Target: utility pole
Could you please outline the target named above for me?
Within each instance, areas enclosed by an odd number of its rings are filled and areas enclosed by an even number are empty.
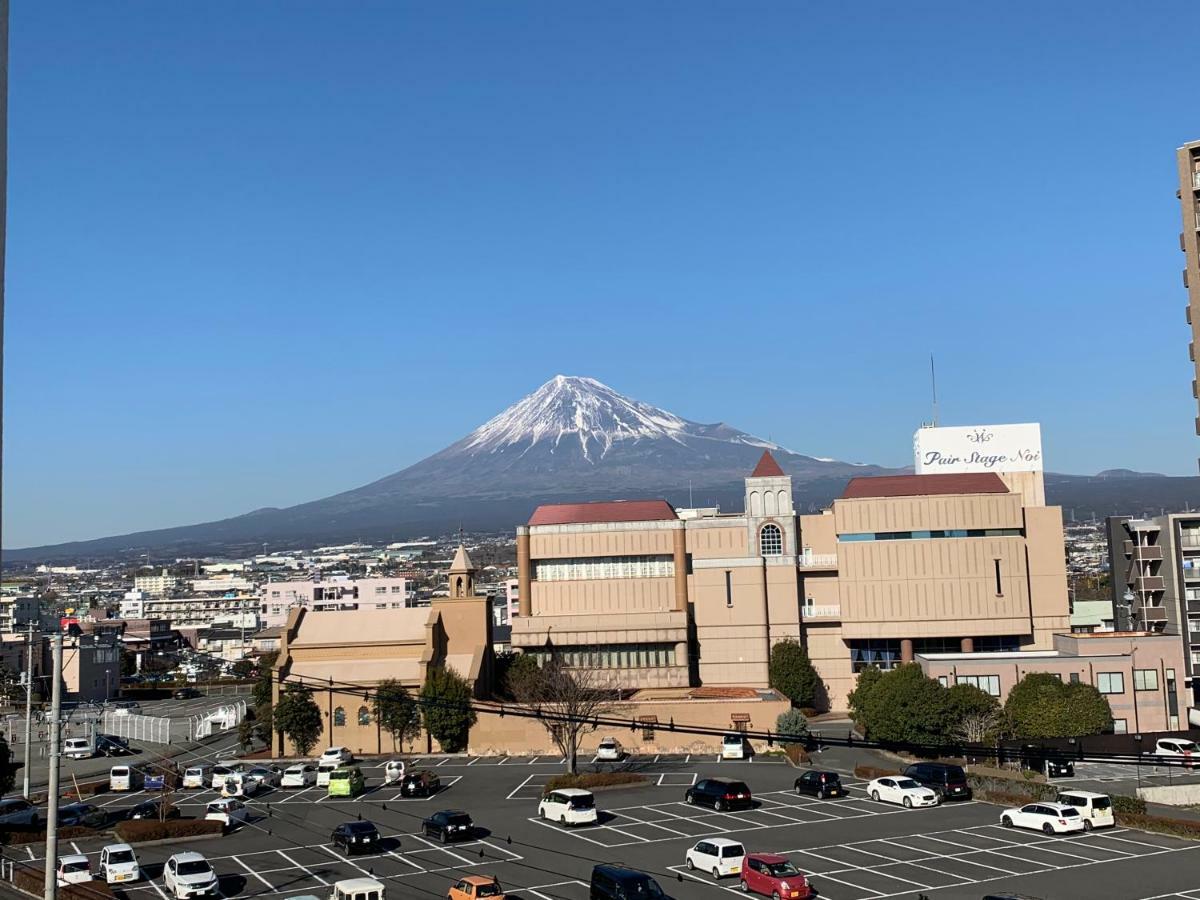
[[[30,622],[28,626],[27,645],[27,666],[25,676],[25,689],[26,693],[23,778],[23,796],[27,801],[30,797],[30,785],[32,761],[31,750],[32,700],[33,685],[34,623]]]
[[[63,651],[62,631],[54,632],[52,643],[52,698],[50,732],[49,778],[47,796],[47,808],[46,851],[44,875],[44,900],[57,900],[57,882],[56,878],[59,781],[61,742],[62,655]]]

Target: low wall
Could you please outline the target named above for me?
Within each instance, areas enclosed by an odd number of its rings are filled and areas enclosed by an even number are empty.
[[[1147,787],[1137,788],[1138,797],[1148,802],[1171,806],[1188,806],[1200,804],[1200,784],[1182,784],[1176,785]]]

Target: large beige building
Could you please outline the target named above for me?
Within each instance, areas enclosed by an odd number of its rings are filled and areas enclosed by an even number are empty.
[[[1053,633],[1070,631],[1061,510],[1029,503],[1030,492],[991,473],[855,478],[825,513],[796,516],[790,480],[767,451],[745,482],[745,511],[735,515],[712,510],[675,510],[663,501],[624,501],[541,506],[517,532],[520,614],[513,622],[513,648],[546,654],[548,642],[572,664],[604,670],[620,687],[767,686],[770,647],[783,638],[804,642],[824,683],[827,705],[842,710],[859,670],[870,663],[888,669],[921,653],[1051,650]]]
[[[1182,225],[1180,236],[1180,248],[1185,254],[1185,266],[1183,272],[1183,281],[1188,294],[1186,317],[1191,330],[1192,339],[1189,345],[1189,352],[1195,368],[1195,378],[1192,385],[1193,395],[1200,401],[1200,323],[1200,140],[1186,144],[1178,149],[1177,155],[1180,184],[1178,195],[1181,201]],[[1195,420],[1196,433],[1200,435],[1200,415]]]

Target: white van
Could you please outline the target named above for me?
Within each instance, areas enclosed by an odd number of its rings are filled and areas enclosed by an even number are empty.
[[[73,759],[91,759],[95,754],[95,748],[92,742],[89,738],[69,738],[64,742],[63,753],[66,757]]]
[[[385,900],[386,890],[384,884],[379,881],[365,877],[337,881],[333,886],[328,900]]]
[[[338,764],[334,762],[320,762],[317,767],[316,782],[317,787],[327,787],[330,779],[330,774],[338,768]]]
[[[572,788],[564,788],[548,793],[538,804],[538,818],[566,825],[593,824],[597,822],[598,817],[593,793],[585,790]]]
[[[724,736],[722,743],[721,759],[731,759],[742,760],[746,758],[746,743],[745,736],[739,733],[729,733]]]
[[[181,783],[183,788],[187,788],[202,789],[210,786],[212,775],[212,767],[205,765],[187,767],[183,774]]]
[[[131,766],[121,765],[111,767],[109,778],[109,789],[114,792],[135,790],[139,788],[139,771]]]
[[[1090,831],[1094,828],[1115,826],[1115,818],[1111,798],[1105,794],[1073,789],[1059,792],[1056,802],[1077,808],[1084,821],[1084,831]]]

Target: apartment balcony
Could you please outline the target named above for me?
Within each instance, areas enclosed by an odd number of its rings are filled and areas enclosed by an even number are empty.
[[[1198,171],[1193,173],[1193,188],[1199,190],[1200,190],[1200,171]]]
[[[1160,592],[1165,590],[1165,579],[1161,576],[1139,575],[1132,580],[1134,590],[1138,592]]]
[[[1157,532],[1161,530],[1160,525],[1153,520],[1147,519],[1131,519],[1125,522],[1125,527],[1132,532]]]
[[[835,621],[840,620],[840,605],[812,605],[806,604],[801,607],[803,620],[810,620]]]
[[[1141,610],[1144,623],[1148,624],[1157,623],[1167,623],[1167,612],[1166,608],[1159,606],[1146,606]]]
[[[1184,581],[1195,582],[1200,581],[1200,567],[1194,566],[1185,566],[1182,570]]]
[[[797,556],[797,566],[802,569],[808,570],[829,569],[836,570],[838,562],[837,558],[837,554],[819,554],[805,553]]]
[[[1200,614],[1200,599],[1189,599],[1187,602],[1187,609],[1188,613]]]
[[[1134,546],[1129,554],[1135,562],[1148,562],[1159,561],[1163,559],[1163,551],[1161,545],[1143,545],[1139,546]]]

